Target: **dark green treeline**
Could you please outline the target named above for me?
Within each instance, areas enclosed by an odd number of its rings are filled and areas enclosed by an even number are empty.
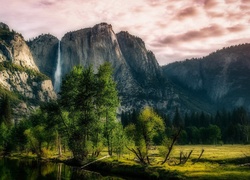
[[[204,112],[187,114],[181,114],[177,108],[173,117],[171,118],[167,115],[158,112],[164,120],[166,128],[165,133],[168,137],[171,136],[171,132],[174,127],[181,127],[182,131],[178,141],[179,144],[235,144],[245,144],[250,143],[250,118],[246,110],[242,107],[239,107],[231,111],[222,110],[218,112],[214,115],[205,114]],[[138,112],[134,111],[126,113],[123,112],[121,116],[121,121],[124,127],[125,127],[131,123],[135,124],[138,120]],[[160,137],[155,139],[156,144],[160,141]]]

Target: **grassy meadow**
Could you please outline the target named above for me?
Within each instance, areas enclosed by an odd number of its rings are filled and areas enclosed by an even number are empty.
[[[150,155],[151,165],[145,166],[142,165],[137,162],[134,154],[127,150],[119,157],[115,154],[111,157],[103,159],[92,164],[85,169],[87,169],[96,171],[102,173],[114,174],[120,177],[128,178],[161,179],[169,178],[180,179],[234,179],[246,180],[250,178],[250,145],[176,145],[173,150],[170,156],[170,160],[163,165],[161,165],[163,158],[160,154],[159,148],[162,148],[158,146],[148,152]],[[56,159],[65,162],[73,156],[68,150],[63,156],[58,159],[58,155],[56,151],[47,151],[45,159],[51,159],[52,161]],[[183,165],[179,165],[180,153],[182,150],[183,154],[188,154],[192,150],[194,150],[187,162]],[[35,155],[30,153],[26,154],[18,154],[13,153],[11,158],[35,158]],[[97,159],[101,158],[108,155],[107,149],[105,148]],[[201,152],[204,148],[204,153],[197,163],[195,163]]]
[[[250,163],[250,145],[234,145],[212,146],[213,145],[206,146],[196,145],[198,146],[189,145],[187,146],[176,146],[172,155],[173,158],[178,158],[180,151],[189,152],[190,150],[194,150],[192,154],[189,161],[183,166],[173,166],[165,165],[165,168],[173,171],[177,171],[178,173],[190,178],[201,179],[250,179],[250,166],[239,166],[246,163]],[[200,153],[203,148],[205,150],[199,162],[192,164],[192,160],[198,159]]]
[[[170,157],[170,162],[163,165],[159,165],[163,158],[159,156],[159,147],[156,147],[156,149],[150,151],[152,163],[148,168],[151,169],[152,174],[154,169],[160,170],[164,170],[177,177],[181,179],[245,179],[250,179],[250,166],[245,164],[250,162],[250,145],[224,145],[220,146],[210,145],[176,145]],[[132,153],[128,153],[119,158],[115,157],[102,160],[108,162],[117,161],[121,165],[128,165],[134,167],[139,164],[134,161],[134,156]],[[183,165],[178,165],[181,151],[188,154],[192,150],[194,150],[189,160]],[[203,148],[205,150],[202,156],[199,161],[193,164],[194,161],[198,158]]]

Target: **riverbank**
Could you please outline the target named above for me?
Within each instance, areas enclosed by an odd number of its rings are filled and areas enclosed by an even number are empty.
[[[103,158],[100,160],[86,166],[87,163],[96,160],[96,158],[81,163],[73,161],[69,152],[60,157],[55,154],[50,155],[45,158],[40,159],[40,161],[47,162],[51,162],[55,164],[62,163],[71,167],[74,171],[74,177],[84,177],[86,180],[86,172],[93,173],[100,178],[110,176],[122,179],[195,179],[246,179],[250,179],[250,168],[249,164],[250,160],[250,155],[249,153],[250,145],[225,145],[221,146],[193,145],[187,145],[185,146],[176,146],[171,156],[171,164],[160,165],[161,158],[156,150],[150,153],[154,153],[154,158],[151,165],[144,166],[135,161],[133,154],[125,154],[119,158],[116,156],[104,158],[103,157],[107,157],[107,151],[103,152],[99,158]],[[191,150],[193,150],[193,154],[185,165],[178,165],[180,152],[187,153]],[[7,157],[13,159],[29,159],[38,160],[33,154],[19,154],[17,153]],[[201,159],[197,163],[193,163],[198,157],[202,149],[206,150],[205,151]]]
[[[52,157],[48,158],[41,158],[39,159],[34,156],[30,155],[18,154],[14,154],[0,158],[1,159],[7,162],[12,162],[11,168],[14,164],[18,164],[18,165],[22,164],[22,168],[27,167],[26,169],[33,168],[34,164],[42,172],[37,172],[37,174],[47,175],[53,171],[58,171],[59,167],[59,164],[63,164],[70,168],[71,173],[70,174],[70,179],[104,179],[120,179],[118,180],[127,179],[135,180],[142,179],[146,180],[149,179],[184,179],[176,173],[168,171],[159,167],[143,166],[139,164],[128,164],[115,160],[112,158],[108,160],[102,159],[86,166],[84,166],[85,162],[80,164],[71,159],[57,158]],[[11,169],[10,173],[6,173],[9,174],[13,173]],[[52,164],[53,168],[49,168]],[[53,173],[58,175],[58,172]],[[54,169],[50,171],[49,169]]]

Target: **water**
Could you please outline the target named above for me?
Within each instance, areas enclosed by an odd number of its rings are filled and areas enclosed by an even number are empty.
[[[60,90],[61,80],[61,44],[59,40],[58,45],[58,49],[57,64],[55,74],[54,90],[57,92],[61,91]]]
[[[45,179],[71,179],[72,173],[72,168],[61,163],[57,163],[41,162],[33,160],[27,160],[15,159],[11,160],[9,159],[1,158],[0,161],[0,179],[22,180]]]
[[[15,159],[1,158],[0,156],[0,180],[34,180],[47,180],[45,179],[68,180],[80,179],[93,180],[111,179],[114,180],[122,180],[123,178],[111,175],[111,176],[107,174],[104,176],[97,172],[85,170],[79,168],[66,165],[62,163],[57,163],[40,161],[28,159]]]
[[[103,177],[100,173],[92,171],[84,170],[75,167],[64,165],[66,164],[60,163],[44,162],[40,161],[23,159],[14,159],[0,158],[0,180],[45,180],[49,179],[64,180],[87,179],[88,180],[97,179],[113,179],[113,180],[117,179],[121,180],[124,178],[121,178],[113,176],[109,176]]]

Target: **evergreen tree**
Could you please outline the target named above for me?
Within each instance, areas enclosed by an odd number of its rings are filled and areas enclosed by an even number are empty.
[[[97,83],[98,88],[97,97],[97,103],[98,109],[100,116],[105,118],[105,134],[108,146],[108,149],[109,155],[112,155],[113,149],[113,135],[116,124],[115,122],[116,118],[116,110],[118,106],[119,102],[118,97],[118,93],[116,89],[116,84],[112,76],[112,68],[110,63],[105,63],[99,67],[97,75],[98,82]]]
[[[3,95],[2,99],[2,103],[0,105],[1,110],[0,111],[1,112],[0,117],[0,122],[4,122],[6,126],[10,127],[12,124],[12,116],[11,109],[10,100],[8,95]]]
[[[74,67],[72,71],[66,76],[62,83],[60,98],[59,102],[63,110],[67,111],[66,119],[68,119],[65,127],[69,133],[69,147],[72,151],[75,158],[79,160],[86,159],[87,155],[95,148],[96,153],[93,154],[98,154],[97,149],[99,149],[102,139],[102,134],[104,133],[107,140],[109,154],[112,155],[113,145],[113,129],[115,128],[116,110],[118,103],[118,94],[116,89],[116,85],[112,77],[112,69],[110,63],[105,63],[99,67],[97,75],[94,72],[92,66],[85,68],[81,66]]]
[[[179,112],[179,110],[176,106],[175,116],[174,114],[173,122],[173,126],[176,127],[184,127],[184,126],[181,116]]]

